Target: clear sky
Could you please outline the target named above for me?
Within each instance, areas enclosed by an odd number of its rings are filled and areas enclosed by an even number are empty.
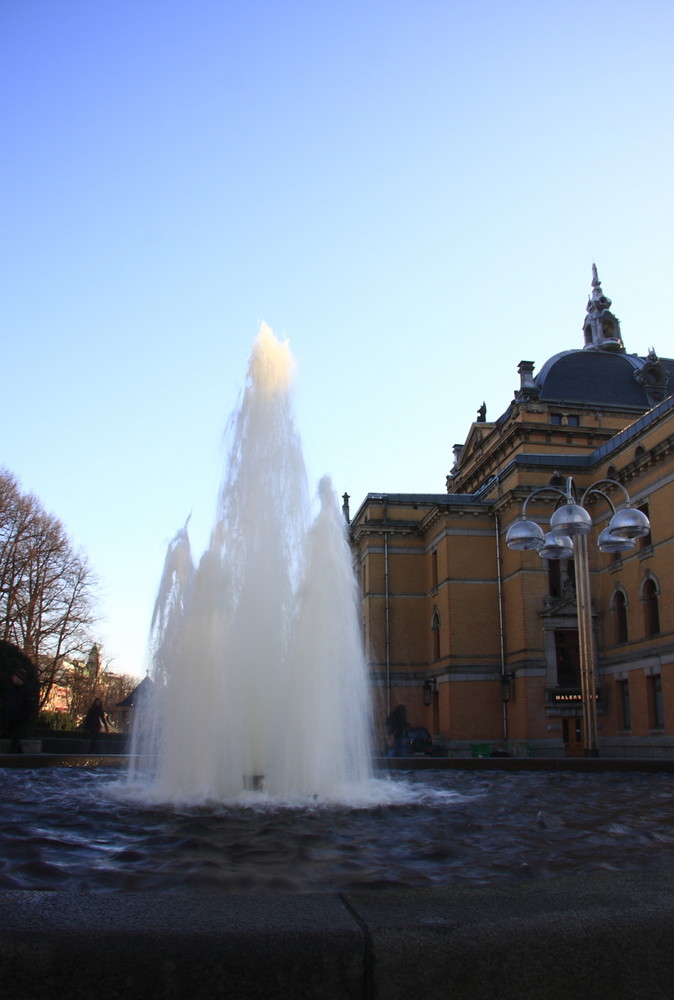
[[[296,364],[296,416],[312,487],[328,472],[339,495],[348,490],[353,514],[368,492],[443,492],[454,443],[463,442],[483,399],[489,420],[503,412],[518,385],[519,360],[542,362],[557,351],[578,347],[594,260],[631,352],[672,356],[674,7],[671,1],[395,0],[5,0],[0,5],[0,310],[3,380],[0,460],[65,526],[100,578],[103,652],[116,670],[143,675],[150,614],[167,544],[189,514],[196,551],[206,544],[224,459],[222,432],[243,387],[250,350],[263,320],[290,345]]]

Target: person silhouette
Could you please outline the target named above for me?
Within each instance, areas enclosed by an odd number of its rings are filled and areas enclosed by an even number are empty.
[[[389,732],[393,739],[393,746],[389,752],[389,756],[400,757],[405,755],[405,737],[407,733],[408,724],[406,717],[406,711],[404,705],[400,704],[396,708],[389,716],[387,720],[387,727]]]
[[[83,726],[90,738],[89,754],[98,752],[101,729],[104,725],[106,733],[109,731],[108,724],[103,708],[101,698],[95,698],[85,717]]]
[[[17,667],[12,674],[9,689],[6,694],[4,704],[5,726],[10,742],[10,753],[23,753],[21,742],[27,735],[29,722],[34,706],[35,701],[27,671]]]

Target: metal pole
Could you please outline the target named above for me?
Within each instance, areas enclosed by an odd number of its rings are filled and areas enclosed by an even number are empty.
[[[609,505],[613,513],[609,526],[599,535],[598,546],[601,551],[616,552],[631,549],[636,538],[646,536],[650,527],[648,518],[641,512],[632,508],[630,498],[624,486],[611,478],[599,480],[587,487],[578,504],[574,478],[568,476],[565,492],[552,484],[532,491],[524,501],[520,521],[512,523],[506,535],[506,544],[513,549],[524,551],[535,548],[543,558],[559,558],[570,550],[564,543],[564,535],[572,535],[576,574],[577,610],[584,733],[584,748],[586,756],[598,756],[596,686],[597,667],[595,646],[593,638],[587,534],[592,522],[584,502],[593,494],[599,494]],[[563,507],[558,507],[551,517],[552,532],[547,536],[549,544],[545,542],[540,525],[526,519],[527,504],[535,497],[544,492],[552,492],[562,497],[572,508],[565,519]],[[600,487],[603,483],[622,490],[626,506],[617,512],[611,498]]]
[[[588,550],[587,545],[587,535],[576,535],[574,539],[574,550],[576,571],[577,611],[579,638],[580,663],[585,756],[598,756],[596,698],[596,666],[592,627]]]
[[[384,538],[385,590],[385,652],[386,674],[387,715],[391,713],[391,665],[390,642],[390,604],[389,581],[389,562],[388,539],[388,532],[384,531]]]
[[[495,513],[495,536],[497,571],[497,594],[499,618],[500,653],[501,681],[502,691],[506,676],[504,624],[503,605],[502,580],[501,554],[500,547],[500,528],[498,515]],[[507,743],[509,735],[508,732],[508,704],[504,699],[502,702],[503,724],[503,740]]]

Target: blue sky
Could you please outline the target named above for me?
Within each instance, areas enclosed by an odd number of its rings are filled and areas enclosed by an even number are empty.
[[[454,443],[463,441],[483,398],[489,420],[504,411],[517,385],[520,359],[541,363],[559,350],[583,346],[581,331],[593,260],[620,319],[628,351],[674,356],[671,318],[674,43],[674,7],[669,1],[560,3],[346,0],[339,4],[280,0],[5,0],[0,6],[0,95],[4,152],[0,162],[0,315],[4,370],[1,462],[58,517],[100,577],[103,649],[116,670],[143,674],[147,630],[166,545],[191,512],[193,543],[199,552],[206,543],[224,460],[222,432],[244,384],[248,356],[262,320],[289,343],[297,365],[295,407],[312,489],[326,472],[356,510],[368,492],[443,492]]]

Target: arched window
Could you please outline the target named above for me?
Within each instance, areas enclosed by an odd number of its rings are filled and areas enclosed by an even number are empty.
[[[625,593],[620,588],[614,592],[612,603],[612,610],[615,615],[615,633],[616,643],[622,643],[627,642],[628,638],[627,615],[627,602]]]
[[[440,617],[437,608],[434,612],[431,626],[433,639],[433,659],[437,661],[440,657]]]
[[[647,636],[653,636],[659,634],[660,630],[658,597],[659,589],[656,580],[652,577],[648,577],[644,582],[641,593],[641,597],[644,609],[644,616],[645,632]]]

